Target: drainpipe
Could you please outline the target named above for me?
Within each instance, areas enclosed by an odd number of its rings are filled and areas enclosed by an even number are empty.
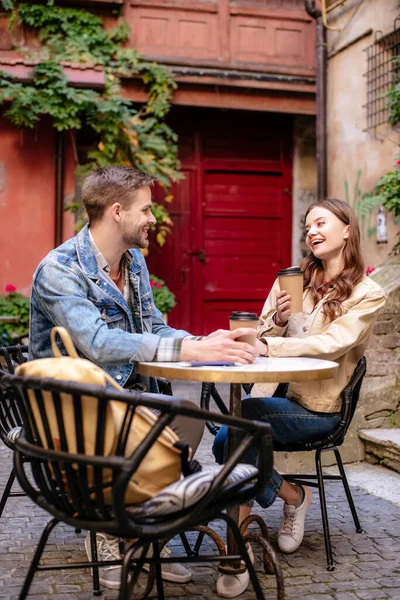
[[[316,120],[316,143],[317,165],[317,198],[320,199],[326,198],[327,194],[327,121],[326,82],[327,60],[326,32],[322,18],[322,12],[316,7],[315,0],[305,0],[305,9],[310,16],[316,20]]]
[[[54,237],[55,247],[59,246],[62,242],[63,232],[63,216],[64,176],[65,141],[64,132],[56,131],[55,148],[55,239]]]

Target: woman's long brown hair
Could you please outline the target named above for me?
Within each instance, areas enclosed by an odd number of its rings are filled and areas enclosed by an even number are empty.
[[[341,200],[328,198],[314,203],[308,208],[305,217],[316,207],[322,207],[328,210],[349,227],[347,240],[343,250],[344,267],[342,272],[335,278],[329,282],[330,286],[335,286],[330,291],[329,295],[324,303],[323,311],[326,318],[332,321],[342,314],[342,302],[349,298],[355,285],[359,283],[364,276],[365,270],[360,244],[360,231],[356,215],[348,204]],[[320,295],[317,290],[324,284],[324,270],[322,261],[311,252],[308,256],[304,258],[300,265],[304,273],[304,289],[308,288],[316,305],[320,299]]]

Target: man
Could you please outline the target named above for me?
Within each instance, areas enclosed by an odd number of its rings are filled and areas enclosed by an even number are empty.
[[[80,355],[102,367],[122,386],[133,389],[157,391],[156,382],[140,380],[135,372],[135,364],[140,361],[225,360],[246,364],[254,360],[255,350],[251,345],[235,341],[237,337],[254,331],[241,328],[231,332],[220,330],[203,338],[192,337],[188,332],[171,328],[164,324],[160,312],[154,305],[147,268],[140,248],[148,248],[149,227],[157,222],[151,210],[152,204],[150,186],[155,182],[153,178],[131,167],[114,166],[96,169],[85,181],[82,190],[83,201],[90,222],[76,236],[49,253],[40,263],[34,275],[31,297],[30,354],[34,359],[52,356],[49,333],[54,325],[64,326],[69,332]],[[118,540],[98,533],[97,540],[99,560],[115,559],[119,555]],[[172,425],[176,432],[195,450],[201,439],[202,431],[190,429],[189,419],[184,424],[177,419]],[[192,574],[181,564],[168,564],[163,566],[163,577],[169,581],[187,582]],[[107,587],[119,588],[120,567],[108,567],[100,570],[100,582]],[[88,537],[85,544],[90,558],[90,545]]]

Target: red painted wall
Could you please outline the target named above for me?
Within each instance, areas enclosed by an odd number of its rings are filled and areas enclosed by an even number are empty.
[[[40,259],[53,247],[54,239],[55,195],[54,144],[55,133],[49,122],[45,121],[35,130],[18,130],[4,119],[0,117],[0,133],[1,137],[0,154],[0,255],[1,259],[0,276],[0,293],[4,292],[5,285],[12,283],[21,292],[28,295],[33,273]]]

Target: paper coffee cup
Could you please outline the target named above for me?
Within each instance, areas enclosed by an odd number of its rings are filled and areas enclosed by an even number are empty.
[[[230,330],[235,330],[243,327],[250,328],[254,328],[254,335],[243,335],[236,338],[237,341],[247,343],[255,347],[256,341],[256,330],[258,326],[259,322],[258,316],[254,313],[247,312],[233,311],[231,316],[229,318],[230,326]]]
[[[299,267],[293,267],[286,269],[280,270],[278,274],[279,284],[281,290],[286,290],[287,294],[291,296],[291,312],[301,312],[303,308],[303,273]]]

